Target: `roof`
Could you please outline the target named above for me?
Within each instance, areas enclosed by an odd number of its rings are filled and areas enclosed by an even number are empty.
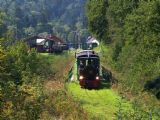
[[[89,36],[87,40],[87,44],[96,43],[99,45],[98,39],[97,41],[94,37]]]
[[[36,42],[39,43],[43,42],[45,39],[36,39]]]
[[[44,45],[45,39],[36,39],[36,44],[39,45]]]
[[[45,39],[43,37],[37,36],[31,36],[33,37],[26,38],[25,41],[27,41],[39,39]]]
[[[61,39],[57,37],[52,35],[52,36],[43,37],[37,36],[33,36],[26,39],[24,40],[27,41],[40,39],[49,40],[53,41],[57,43],[61,43],[64,44],[65,42]]]
[[[52,35],[53,36],[49,36],[45,38],[48,40],[52,40],[58,43],[65,43],[63,40],[57,37]]]
[[[93,58],[94,57],[99,58],[98,54],[94,51],[92,50],[85,50],[81,51],[77,53],[76,54],[76,58],[82,58],[84,57],[87,58],[85,57],[89,58]]]

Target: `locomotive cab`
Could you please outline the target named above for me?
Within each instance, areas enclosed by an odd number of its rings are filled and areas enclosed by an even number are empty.
[[[81,86],[82,87],[94,88],[98,88],[100,84],[99,70],[100,64],[99,58],[98,53],[97,55],[94,51],[88,50],[84,50],[86,51],[82,51],[76,54],[77,64],[77,79],[78,79]]]

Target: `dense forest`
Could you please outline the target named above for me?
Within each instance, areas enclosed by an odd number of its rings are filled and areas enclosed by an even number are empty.
[[[93,0],[88,0],[87,5],[87,16],[89,27],[89,31],[100,40],[105,45],[101,46],[104,57],[105,58],[104,63],[111,67],[112,71],[116,71],[116,72],[120,73],[119,82],[122,86],[121,85],[122,92],[126,93],[130,91],[137,96],[142,96],[145,94],[144,91],[147,90],[154,94],[158,98],[160,98],[160,77],[159,79],[160,71],[160,1],[158,0],[149,1],[143,0],[103,0],[99,1]],[[142,105],[145,101],[152,100],[148,104],[152,105],[153,101],[152,97],[146,99],[140,104]],[[138,99],[139,103],[142,100]]]
[[[4,29],[7,30],[7,34],[12,37],[17,39],[20,38],[25,38],[31,36],[40,34],[43,35],[49,34],[53,34],[67,41],[73,41],[75,36],[75,34],[79,36],[81,40],[85,40],[86,37],[88,33],[87,34],[86,24],[85,9],[85,1],[83,0],[69,0],[71,1],[63,0],[34,0],[36,1],[30,0],[0,0],[0,8],[1,14],[3,17],[4,25]]]

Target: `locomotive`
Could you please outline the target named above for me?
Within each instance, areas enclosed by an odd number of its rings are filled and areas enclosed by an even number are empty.
[[[78,80],[81,87],[84,88],[98,88],[100,85],[100,60],[98,55],[95,51],[91,50],[83,50],[75,54],[77,65],[77,80]]]

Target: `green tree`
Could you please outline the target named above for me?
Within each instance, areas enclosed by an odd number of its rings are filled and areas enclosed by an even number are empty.
[[[88,27],[90,32],[94,34],[97,38],[97,39],[102,40],[102,39],[105,40],[106,38],[107,30],[108,26],[107,15],[106,17],[108,3],[107,0],[103,0],[99,1],[95,0],[89,0],[87,1],[87,5],[86,9],[87,11]]]

